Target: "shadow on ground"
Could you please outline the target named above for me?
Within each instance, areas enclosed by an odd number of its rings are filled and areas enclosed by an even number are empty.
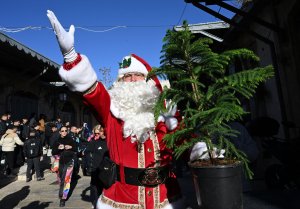
[[[25,199],[28,195],[30,191],[29,188],[29,186],[24,186],[23,188],[15,192],[4,197],[0,202],[0,208],[3,209],[11,209],[18,205],[19,203],[20,202]]]
[[[50,203],[53,203],[51,202],[45,202],[35,201],[30,203],[26,206],[21,207],[21,209],[44,209],[49,207]]]

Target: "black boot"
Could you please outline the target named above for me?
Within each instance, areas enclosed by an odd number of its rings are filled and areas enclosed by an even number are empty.
[[[63,207],[65,206],[65,200],[61,199],[60,201],[60,205],[58,206]]]

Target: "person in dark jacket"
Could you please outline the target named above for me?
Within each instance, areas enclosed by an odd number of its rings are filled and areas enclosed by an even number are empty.
[[[59,156],[55,156],[54,154],[54,157],[52,151],[53,147],[56,143],[60,137],[60,133],[55,123],[51,123],[51,124],[48,125],[51,127],[51,134],[48,141],[48,152],[50,152],[46,154],[49,156],[50,154],[50,159],[51,167],[56,166],[54,165],[55,163],[56,157],[58,158]]]
[[[23,150],[23,146],[17,145],[16,144],[15,151],[15,164],[19,167],[23,166],[25,161],[24,153]],[[19,119],[14,119],[13,121],[13,125],[16,129],[16,132],[19,137],[23,142],[25,141],[22,137],[21,130],[22,126],[21,128],[21,120]]]
[[[68,131],[66,126],[62,126],[60,129],[60,136],[53,146],[52,153],[52,155],[59,155],[59,169],[58,174],[60,182],[59,194],[60,202],[60,207],[64,207],[65,206],[65,202],[68,197],[68,194],[70,190],[71,181],[74,167],[74,162],[76,161],[77,155],[77,149],[76,144],[73,139],[69,136],[67,131]]]
[[[30,128],[29,126],[29,122],[27,118],[25,117],[23,117],[22,120],[20,127],[21,125],[21,139],[22,141],[26,141],[29,137]]]
[[[78,135],[78,130],[76,126],[72,125],[71,127],[70,125],[69,134],[72,139],[73,139],[76,144],[77,148],[77,160],[78,160],[79,157],[81,157],[81,143],[80,139]],[[79,162],[80,161],[76,161],[74,163],[74,170],[73,177],[80,178],[80,176],[78,175],[80,167]]]
[[[57,128],[56,124],[52,124],[50,125],[51,127],[51,134],[49,140],[49,145],[50,149],[53,149],[53,147],[57,141],[60,137],[60,133],[58,129]]]
[[[86,149],[84,153],[89,160],[88,161],[89,170],[91,171],[91,179],[90,183],[91,187],[91,194],[93,202],[94,207],[96,208],[96,205],[98,197],[102,194],[103,186],[101,182],[98,178],[99,170],[99,166],[106,155],[108,157],[109,155],[104,133],[104,128],[100,125],[96,125],[93,129],[93,133],[88,144]]]
[[[8,126],[7,125],[7,114],[3,114],[1,117],[0,122],[0,136],[1,138],[3,134],[4,135],[6,131]]]
[[[29,134],[29,138],[25,141],[23,150],[25,158],[27,158],[27,167],[26,178],[26,182],[28,182],[32,180],[32,175],[31,171],[35,170],[37,179],[37,181],[40,181],[45,179],[41,174],[40,163],[40,159],[42,156],[43,152],[42,146],[42,142],[40,138],[36,137],[35,132],[36,131],[31,130]]]

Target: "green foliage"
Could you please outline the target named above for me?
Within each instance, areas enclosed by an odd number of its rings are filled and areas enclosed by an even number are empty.
[[[236,149],[234,145],[230,142],[229,138],[238,134],[229,127],[228,123],[240,119],[246,113],[241,106],[240,99],[243,97],[248,99],[252,97],[259,85],[274,75],[272,66],[254,68],[245,70],[241,69],[236,73],[228,75],[228,68],[236,63],[246,61],[258,64],[259,58],[251,51],[247,49],[241,49],[229,50],[222,53],[213,52],[210,47],[212,40],[208,38],[195,39],[193,35],[188,29],[188,24],[184,22],[184,30],[177,32],[169,30],[166,34],[162,50],[161,63],[161,67],[153,70],[149,76],[156,75],[167,77],[171,84],[171,88],[164,90],[155,108],[155,116],[157,117],[159,113],[165,111],[164,100],[170,100],[179,105],[181,113],[184,117],[182,121],[180,130],[165,137],[167,146],[174,149],[175,156],[178,157],[197,142],[202,141],[206,142],[210,153],[214,147],[221,149],[225,149],[225,157],[238,160],[244,163],[246,170],[250,176],[252,174],[248,167],[248,161],[244,153]],[[179,143],[181,139],[185,139],[183,143]]]
[[[124,58],[122,62],[123,63],[119,63],[119,67],[122,68],[126,68],[130,66],[131,64],[131,58],[126,59]]]

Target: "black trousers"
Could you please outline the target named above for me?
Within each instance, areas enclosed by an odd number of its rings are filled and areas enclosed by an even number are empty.
[[[15,163],[17,166],[21,166],[24,165],[25,158],[23,152],[23,146],[17,145],[15,148],[14,153],[15,151]]]
[[[97,201],[99,197],[102,193],[103,189],[103,185],[99,179],[98,174],[99,174],[99,170],[97,169],[91,172],[91,179],[90,183],[91,187],[91,196],[92,202],[94,206],[94,208],[96,208],[97,202]]]
[[[3,155],[5,156],[5,163],[7,166],[6,174],[8,175],[11,174],[12,170],[13,171],[15,163],[15,152],[13,151],[3,151]]]
[[[95,186],[97,189],[97,194],[98,196],[102,194],[102,191],[104,187],[103,186],[103,185],[99,179],[98,174],[99,174],[99,170],[97,168],[96,170],[91,172],[91,178],[90,185]]]
[[[41,176],[40,161],[40,157],[37,157],[33,158],[27,159],[27,169],[26,176],[27,178],[31,178],[32,176],[31,171],[34,169],[36,173],[36,177],[38,178],[43,176]]]

